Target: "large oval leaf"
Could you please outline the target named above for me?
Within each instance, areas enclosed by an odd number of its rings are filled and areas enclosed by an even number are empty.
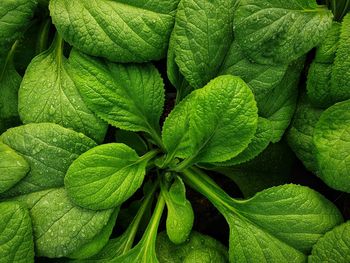
[[[29,123],[52,122],[85,134],[98,142],[102,142],[104,138],[107,128],[107,124],[93,114],[87,107],[83,101],[74,83],[69,75],[69,64],[63,54],[63,41],[61,37],[57,35],[51,47],[45,52],[39,55],[32,60],[25,73],[19,92],[19,111],[21,119],[25,123]]]
[[[217,75],[217,73],[233,38],[232,25],[233,10],[235,1],[221,0],[206,1],[198,0],[181,0],[177,11],[174,29],[172,37],[175,60],[181,72],[193,88],[201,88]]]
[[[68,256],[90,242],[104,230],[113,214],[113,209],[98,211],[87,210],[76,206],[72,204],[67,195],[65,189],[61,188],[57,188],[33,193],[17,197],[16,200],[22,202],[28,207],[32,221],[33,226],[36,251],[36,256],[58,257]],[[115,220],[116,214],[113,219]]]
[[[87,105],[100,117],[115,126],[126,130],[135,131],[145,131],[157,137],[159,130],[159,119],[163,111],[164,97],[164,85],[161,77],[156,68],[150,64],[118,64],[105,61],[85,55],[75,50],[71,53],[69,60],[72,67],[72,77]]]
[[[50,2],[50,13],[57,30],[62,34],[64,39],[72,45],[88,54],[107,58],[113,61],[122,62],[142,62],[161,59],[165,54],[169,38],[174,22],[174,14],[179,0],[150,0],[132,1],[120,0],[116,1],[102,0],[54,0]]]
[[[70,167],[65,178],[65,185],[71,199],[78,205],[86,208],[99,210],[101,209],[112,208],[120,205],[125,201],[141,186],[146,172],[146,166],[149,159],[156,155],[152,151],[140,158],[135,151],[126,145],[113,143],[114,144],[105,144],[94,148],[81,155]]]
[[[64,177],[67,170],[71,163],[81,154],[96,145],[94,141],[90,139],[83,134],[62,127],[56,124],[46,123],[29,124],[10,129],[1,135],[0,140],[9,146],[21,155],[29,164],[31,169],[27,176],[7,192],[3,195],[10,196],[28,193],[49,188],[62,186]]]
[[[235,29],[235,36],[238,42],[245,54],[255,61],[264,64],[287,64],[303,55],[319,44],[326,35],[332,23],[332,13],[324,6],[318,6],[315,0],[308,1],[292,0],[288,1],[270,0],[243,0],[235,13],[234,19]]]
[[[239,78],[229,75],[217,77],[203,88],[192,92],[186,101],[175,108],[174,111],[187,112],[182,114],[170,114],[167,120],[168,124],[163,126],[163,140],[169,155],[173,155],[177,157],[187,158],[186,163],[188,165],[195,162],[220,162],[225,161],[237,155],[245,149],[251,141],[256,131],[258,119],[257,107],[252,93],[246,83]],[[179,152],[175,145],[182,145],[184,139],[190,150]],[[177,133],[176,140],[171,140],[171,134]],[[184,108],[185,103],[189,106]]]
[[[334,105],[323,112],[316,126],[314,133],[314,142],[316,150],[316,155],[319,171],[318,176],[328,185],[333,188],[350,193],[350,174],[348,168],[350,164],[350,100],[348,100]]]

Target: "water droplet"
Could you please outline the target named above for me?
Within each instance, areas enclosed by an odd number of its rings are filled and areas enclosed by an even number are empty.
[[[50,115],[54,115],[56,111],[56,110],[52,104],[49,109],[49,113]]]

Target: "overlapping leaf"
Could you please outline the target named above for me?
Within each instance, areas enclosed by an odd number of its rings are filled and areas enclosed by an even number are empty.
[[[50,2],[50,14],[57,29],[67,42],[88,54],[107,58],[113,61],[120,62],[142,62],[161,59],[165,55],[169,37],[174,24],[174,15],[179,0],[163,1],[151,0],[132,1],[120,0],[116,1],[102,0],[54,0]]]

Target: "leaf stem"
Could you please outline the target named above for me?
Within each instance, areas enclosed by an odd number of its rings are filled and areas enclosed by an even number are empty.
[[[49,35],[51,23],[51,19],[47,19],[42,25],[40,29],[40,32],[37,43],[36,52],[38,54],[46,50],[47,48]]]
[[[160,221],[165,205],[165,201],[164,196],[160,194],[158,197],[157,203],[152,216],[143,236],[141,241],[139,242],[144,242],[144,244],[146,248],[155,246],[156,237]]]
[[[162,151],[159,149],[153,149],[142,156],[140,157],[140,161],[149,161],[159,154]]]
[[[344,7],[343,6],[343,10],[341,16],[340,15],[339,20],[340,20],[346,15],[349,8],[350,2],[350,0],[346,0],[346,3]]]
[[[157,146],[161,148],[163,152],[165,152],[165,148],[162,140],[160,134],[156,130],[152,128],[149,132],[149,134]]]
[[[5,62],[1,71],[0,78],[0,82],[3,78],[8,65],[12,63],[13,63],[13,58],[17,47],[19,43],[19,40],[16,40],[12,46],[5,60]]]
[[[129,234],[122,254],[124,254],[131,249],[137,232],[139,226],[142,218],[143,217],[146,210],[149,206],[152,200],[153,200],[153,196],[155,192],[159,185],[159,181],[157,179],[157,181],[153,186],[152,190],[151,191],[145,198],[142,204],[133,220],[130,225],[128,229]]]
[[[184,160],[180,163],[174,168],[172,170],[176,172],[181,172],[186,169],[190,166],[193,165],[193,161],[195,160],[196,156],[197,155],[194,155]]]
[[[232,198],[224,191],[207,175],[197,168],[189,168],[191,169],[186,169],[182,171],[182,173],[184,180],[188,185],[202,194],[208,198],[219,211],[223,214],[227,214],[227,210],[231,211],[236,212],[232,206],[234,199]]]

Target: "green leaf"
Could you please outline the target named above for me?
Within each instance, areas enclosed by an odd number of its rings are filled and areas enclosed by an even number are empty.
[[[149,133],[154,137],[158,137],[159,125],[159,120],[163,110],[164,100],[164,85],[161,76],[155,67],[150,64],[119,64],[113,63],[88,56],[73,50],[70,56],[69,61],[72,68],[72,77],[84,100],[92,111],[112,125],[130,131],[143,131]]]
[[[320,109],[314,108],[312,105],[311,106],[307,96],[303,96],[300,100],[292,122],[289,130],[287,136],[288,143],[291,148],[307,169],[315,174],[318,170],[317,162],[315,155],[315,147],[313,141],[313,136],[316,125],[323,111]]]
[[[336,57],[334,61],[334,66],[333,66],[331,83],[333,88],[333,96],[337,98],[337,101],[341,101],[345,100],[350,99],[349,85],[350,79],[350,74],[349,70],[350,64],[350,56],[349,52],[350,46],[350,14],[347,14],[343,19],[340,31],[339,45],[336,53]]]
[[[304,57],[298,60],[291,63],[288,68],[281,82],[268,93],[265,96],[258,105],[259,111],[259,116],[263,117],[269,120],[272,126],[273,133],[271,141],[274,143],[280,141],[282,137],[289,125],[291,121],[294,114],[296,108],[298,95],[299,81],[300,75],[304,65]]]
[[[193,151],[188,132],[189,128],[189,123],[191,104],[194,100],[194,94],[192,93],[178,103],[165,120],[162,129],[162,139],[164,146],[167,151],[167,161],[171,161],[173,157],[185,158],[191,156]]]
[[[120,144],[112,143],[98,146],[88,151],[77,158],[68,169],[65,179],[65,184],[68,194],[72,201],[80,206],[90,209],[97,210],[112,208],[120,205],[135,193],[142,183],[146,172],[146,167],[149,160],[155,156],[158,152],[152,151],[140,158],[136,152],[125,144]]]
[[[337,85],[332,85],[331,79],[332,79],[333,66],[338,46],[340,35],[341,23],[333,22],[332,26],[327,35],[325,39],[317,49],[315,58],[311,64],[309,70],[307,80],[307,94],[312,104],[317,107],[326,108],[330,106],[339,101],[339,97],[337,95],[338,89],[343,89]]]
[[[250,60],[242,51],[236,40],[231,43],[231,46],[221,66],[219,74],[222,75],[230,74],[232,75],[241,77],[248,85],[252,90],[254,94],[256,100],[259,108],[260,102],[281,82],[286,73],[288,69],[288,65],[266,65],[257,63]]]
[[[99,233],[89,242],[85,244],[77,250],[68,256],[68,257],[76,259],[83,259],[88,258],[93,256],[97,253],[101,251],[108,242],[111,235],[116,222],[117,217],[119,213],[120,208],[118,206],[114,211],[109,220],[100,233]]]
[[[264,64],[287,64],[305,54],[320,43],[326,35],[328,30],[331,26],[333,17],[331,11],[324,6],[318,6],[315,0],[306,1],[292,0],[287,2],[276,0],[243,0],[235,13],[234,20],[235,32],[235,36],[240,46],[245,54],[255,61]]]
[[[32,234],[32,226],[30,217],[27,209],[26,209],[16,202],[2,202],[0,205],[1,214],[0,212],[0,254],[1,262],[6,263],[10,263],[14,262],[19,263],[34,263],[34,246]]]
[[[218,263],[228,263],[228,257],[227,248],[218,241],[209,236],[204,235],[194,231],[192,231],[188,239],[185,243],[179,245],[175,245],[169,238],[165,232],[160,233],[157,238],[157,245],[156,249],[158,258],[160,263],[181,263],[185,262],[190,263],[209,263],[213,262]]]
[[[213,80],[205,87],[194,92],[194,99],[190,113],[190,123],[189,136],[193,145],[194,153],[197,162],[218,162],[227,160],[235,156],[244,150],[251,141],[256,131],[258,119],[256,104],[253,94],[247,85],[239,78],[227,75],[218,77]]]
[[[179,4],[176,15],[173,37],[174,58],[176,63],[179,67],[180,71],[192,87],[197,89],[201,88],[217,75],[219,68],[233,38],[232,25],[232,19],[234,7],[234,1],[226,0],[200,1],[202,0],[182,0]]]
[[[302,59],[297,60],[289,65],[265,65],[253,62],[243,53],[236,41],[233,41],[230,49],[225,58],[220,70],[220,74],[229,74],[241,77],[248,85],[251,89],[253,93],[258,106],[259,116],[269,120],[270,131],[272,135],[270,139],[273,142],[278,142],[281,138],[289,124],[294,112],[297,98],[299,78],[303,65]]]
[[[258,227],[237,216],[226,220],[230,226],[230,262],[270,262],[274,263],[283,262],[297,262],[302,263],[306,261],[306,257],[302,253],[282,242],[270,234]]]
[[[313,248],[311,255],[309,256],[309,260],[308,262],[312,263],[325,262],[330,261],[340,263],[346,263],[350,261],[350,221],[336,227],[327,233],[322,237],[320,238]]]
[[[90,242],[103,231],[105,227],[108,227],[108,223],[114,211],[113,209],[98,211],[87,210],[76,206],[70,201],[64,188],[56,188],[17,197],[16,200],[22,202],[28,207],[32,221],[34,233],[34,238],[37,256],[56,257],[61,257],[68,256]]]
[[[9,146],[23,157],[30,164],[30,170],[27,176],[7,192],[2,195],[7,196],[13,196],[50,188],[63,186],[63,180],[66,172],[71,163],[81,154],[96,145],[96,143],[81,133],[76,132],[62,127],[56,124],[46,123],[29,124],[10,129],[1,135],[0,140]]]
[[[9,128],[16,126],[20,124],[20,119],[18,113],[18,90],[20,86],[22,79],[15,69],[13,62],[13,56],[19,42],[15,42],[3,63],[0,56],[0,93],[1,93],[0,100],[0,134],[4,132]],[[1,25],[1,19],[0,22]]]
[[[258,193],[253,197],[247,200],[240,202],[233,206],[238,210],[238,214],[242,216],[247,220],[253,223],[265,232],[269,233],[290,246],[304,253],[308,253],[319,238],[327,231],[331,229],[336,225],[342,222],[342,216],[334,204],[315,191],[307,187],[289,184],[270,188]]]
[[[295,185],[286,185],[270,188],[258,193],[252,198],[245,200],[240,200],[234,199],[229,196],[206,175],[201,172],[197,169],[189,169],[183,171],[185,181],[208,198],[225,217],[230,227],[230,239],[229,246],[230,262],[291,262],[305,262],[305,255],[302,253],[308,253],[312,247],[323,234],[342,222],[342,216],[335,205],[318,193],[306,187]]]
[[[246,148],[254,136],[257,126],[258,118],[256,104],[254,97],[250,89],[240,78],[228,75],[224,75],[216,78],[203,88],[195,91],[183,102],[178,105],[174,110],[178,107],[182,107],[187,113],[182,114],[182,118],[177,118],[178,112],[173,115],[169,115],[168,119],[169,124],[163,126],[163,141],[169,155],[173,155],[177,157],[187,158],[180,167],[182,168],[196,162],[220,162],[225,161],[237,155]],[[174,145],[186,145],[186,151],[181,151],[180,155],[176,147],[174,155]],[[166,139],[171,137],[174,132],[178,134],[173,141]],[[181,123],[175,126],[177,122]]]
[[[335,59],[337,50],[339,45],[340,33],[341,27],[341,23],[337,22],[334,21],[324,40],[322,42],[317,48],[315,57],[314,61],[318,62],[319,63],[333,63]]]
[[[332,105],[338,100],[333,97],[333,88],[331,85],[332,70],[333,66],[332,64],[318,63],[315,60],[310,66],[308,73],[307,80],[307,94],[310,99],[310,101],[315,107],[324,108],[330,107]]]
[[[0,172],[1,176],[0,181],[1,182],[0,187],[0,193],[3,193],[11,188],[22,179],[26,176],[30,169],[29,165],[23,157],[22,157],[9,147],[1,142],[0,143]]]
[[[54,0],[50,2],[50,14],[57,29],[66,41],[73,46],[86,53],[95,56],[104,57],[117,62],[142,62],[161,59],[165,55],[169,37],[174,24],[174,14],[179,0],[162,1],[152,0],[131,1],[123,0],[114,1],[102,0],[97,2],[86,0],[75,1],[63,0]]]
[[[57,35],[49,49],[34,58],[29,65],[23,78],[19,92],[19,111],[21,119],[25,123],[29,123],[52,122],[85,134],[98,142],[102,142],[107,130],[107,124],[93,114],[86,106],[69,74],[70,72],[68,61],[63,54],[63,47],[64,43],[61,37]]]
[[[266,149],[270,142],[272,138],[272,131],[270,122],[267,119],[259,117],[258,122],[257,129],[255,134],[252,140],[249,144],[248,147],[235,157],[231,159],[224,162],[215,163],[215,165],[220,166],[231,166],[240,164],[251,160],[257,156],[265,149]]]
[[[173,86],[177,89],[176,100],[176,104],[179,102],[189,94],[193,91],[193,89],[181,73],[179,68],[175,61],[175,44],[174,31],[172,31],[169,42],[169,46],[167,56],[167,75],[169,80]]]
[[[350,193],[350,176],[348,169],[350,162],[350,100],[341,102],[334,105],[323,112],[315,127],[313,140],[316,150],[316,157],[319,170],[318,176],[328,185],[332,188]]]
[[[192,209],[191,203],[186,199],[185,186],[181,178],[177,176],[174,182],[171,186],[169,190],[167,190],[165,185],[162,186],[162,192],[161,192],[164,197],[167,207],[166,231],[169,238],[174,244],[181,244],[187,240],[191,232],[194,220],[194,213]]]
[[[28,25],[32,17],[37,4],[37,0],[2,0],[0,8],[0,57],[6,56],[12,45],[21,35]]]

